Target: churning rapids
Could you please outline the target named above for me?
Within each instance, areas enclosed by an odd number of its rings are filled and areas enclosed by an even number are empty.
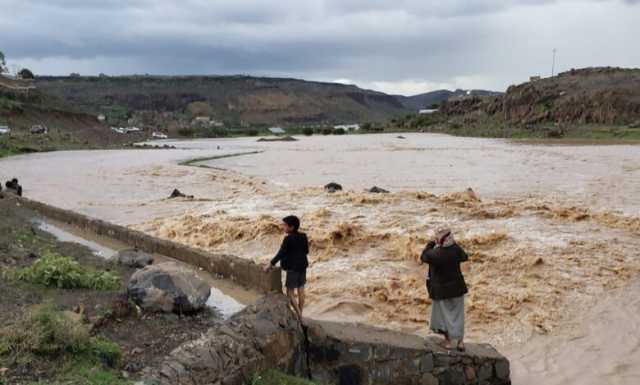
[[[391,135],[301,137],[299,141],[259,143],[252,139],[166,141],[179,149],[56,152],[18,156],[0,161],[0,177],[19,177],[29,197],[208,250],[226,252],[265,263],[282,240],[276,224],[281,217],[292,212],[300,216],[311,241],[308,317],[368,323],[424,335],[430,303],[424,289],[425,268],[417,263],[418,254],[437,226],[449,225],[472,257],[464,271],[471,290],[466,300],[469,339],[494,343],[508,353],[514,365],[514,384],[533,384],[549,378],[548,384],[638,383],[640,355],[640,315],[638,309],[640,266],[640,145],[613,145],[523,144],[499,140],[475,139],[426,134],[403,134],[404,139]],[[331,181],[344,185],[345,192],[326,194],[321,187]],[[196,198],[166,199],[175,187]],[[364,189],[375,185],[392,191],[388,194],[365,194]],[[196,157],[201,159],[190,167],[179,163]]]

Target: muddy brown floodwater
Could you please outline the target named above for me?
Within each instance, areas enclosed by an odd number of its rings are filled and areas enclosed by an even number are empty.
[[[609,355],[610,365],[592,365],[585,355],[582,366],[558,347],[571,348],[569,336],[577,319],[595,317],[591,310],[615,302],[618,290],[640,291],[636,283],[640,275],[640,145],[559,145],[515,143],[501,140],[474,139],[425,134],[405,134],[402,140],[393,135],[370,135],[302,137],[296,142],[258,143],[253,139],[175,141],[176,150],[77,151],[21,156],[0,161],[0,177],[20,177],[27,196],[208,250],[226,252],[266,264],[282,240],[276,224],[283,215],[294,213],[300,216],[311,241],[307,315],[313,318],[362,322],[425,335],[430,303],[424,289],[425,267],[418,263],[419,252],[437,227],[449,225],[472,259],[463,269],[471,290],[466,300],[468,339],[494,343],[509,353],[514,365],[514,384],[534,384],[547,377],[564,380],[563,374],[581,370],[597,379],[612,366],[616,384],[637,384],[637,371],[618,355]],[[332,181],[343,184],[345,192],[326,194],[321,186]],[[174,187],[196,198],[166,199]],[[370,194],[362,191],[374,185],[390,190],[391,194]],[[638,324],[639,315],[621,311],[619,317],[635,317],[635,322],[619,322],[620,327]],[[202,167],[179,166],[182,160],[216,157],[194,164]],[[582,338],[595,344],[593,333],[585,332]],[[476,195],[464,192],[470,186]],[[553,365],[540,364],[552,359]]]

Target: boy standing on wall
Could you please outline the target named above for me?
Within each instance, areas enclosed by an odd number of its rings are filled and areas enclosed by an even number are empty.
[[[286,234],[279,251],[276,255],[266,267],[265,272],[280,262],[282,269],[286,271],[286,291],[291,305],[298,316],[301,320],[304,306],[305,296],[304,288],[306,283],[306,270],[308,267],[308,257],[309,249],[307,237],[305,233],[299,232],[300,222],[299,218],[295,216],[288,216],[282,219],[281,227]]]

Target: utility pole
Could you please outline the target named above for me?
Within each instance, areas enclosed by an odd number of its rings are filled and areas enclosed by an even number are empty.
[[[552,78],[555,74],[555,64],[557,48],[553,48],[552,52],[553,56],[552,61],[552,67],[551,76]]]

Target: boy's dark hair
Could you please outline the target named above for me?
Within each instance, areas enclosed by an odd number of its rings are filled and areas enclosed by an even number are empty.
[[[298,217],[293,215],[286,217],[282,219],[283,222],[288,225],[294,229],[294,231],[298,231],[300,226],[300,221]]]

